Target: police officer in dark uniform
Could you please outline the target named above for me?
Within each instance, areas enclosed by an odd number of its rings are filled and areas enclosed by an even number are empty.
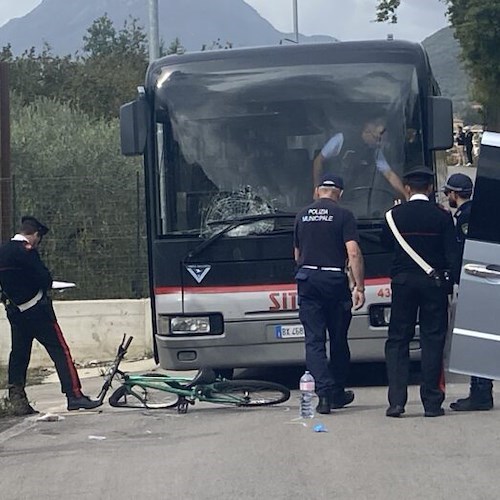
[[[57,321],[48,292],[52,286],[52,276],[40,258],[37,248],[43,237],[50,230],[31,215],[22,218],[20,230],[11,240],[0,247],[0,281],[2,298],[11,327],[11,335],[12,343],[8,369],[9,398],[14,412],[18,416],[39,413],[29,404],[25,391],[26,378],[31,352],[33,339],[37,339],[45,348],[53,361],[61,383],[62,392],[66,394],[68,410],[91,409],[100,406],[100,402],[92,400],[82,393],[80,381],[69,350]]]
[[[299,316],[305,331],[306,365],[316,381],[316,392],[319,398],[317,409],[318,413],[329,414],[331,409],[341,408],[354,401],[354,392],[345,390],[350,360],[350,353],[347,338],[348,328],[352,317],[351,308],[359,309],[365,303],[363,258],[358,243],[359,239],[356,222],[352,213],[337,204],[343,189],[343,179],[333,174],[324,174],[316,190],[316,201],[299,212],[296,217],[294,236],[294,254],[298,269],[296,276],[298,288]],[[351,269],[355,285],[351,294],[345,268],[347,258]],[[330,341],[330,367],[326,353],[326,333],[327,329]]]
[[[455,219],[456,236],[460,249],[458,256],[456,268],[457,279],[459,278],[461,267],[465,240],[467,236],[472,204],[471,198],[473,190],[473,182],[466,174],[457,173],[450,176],[442,189],[448,199],[450,207],[457,209],[454,215]],[[450,408],[456,411],[465,411],[488,410],[493,409],[493,385],[492,380],[478,377],[471,377],[469,397],[462,398],[450,404]]]
[[[456,258],[457,249],[453,223],[450,213],[429,200],[433,187],[433,172],[424,166],[408,172],[403,179],[409,201],[392,209],[394,222],[402,236],[415,252],[437,271],[436,277],[428,276],[394,239],[389,227],[384,228],[383,239],[394,248],[394,259],[391,272],[391,282],[392,296],[391,315],[385,351],[388,380],[388,393],[389,407],[386,412],[387,417],[400,417],[405,411],[409,373],[409,345],[414,336],[418,316],[420,332],[422,382],[420,392],[426,418],[444,415],[442,405],[445,395],[440,385],[443,367],[443,353],[448,324],[448,295],[452,290],[446,281],[444,271],[451,270]]]

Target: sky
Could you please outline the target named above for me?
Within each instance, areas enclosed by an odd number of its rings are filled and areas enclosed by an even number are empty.
[[[448,24],[445,15],[446,8],[443,2],[436,0],[403,0],[399,10],[397,24],[374,23],[377,0],[297,0],[299,32],[308,35],[319,34],[329,35],[342,40],[370,39],[385,38],[390,32],[396,38],[419,42]],[[253,7],[278,30],[285,32],[293,32],[293,0],[244,0]],[[13,17],[20,17],[26,14],[39,4],[42,0],[0,0],[0,26]]]
[[[318,34],[330,35],[341,40],[352,40],[385,38],[390,32],[396,38],[419,42],[449,24],[445,16],[446,8],[444,4],[438,0],[402,0],[398,13],[398,24],[374,23],[377,0],[297,0],[299,32],[307,35]],[[244,0],[281,31],[293,32],[293,0]]]

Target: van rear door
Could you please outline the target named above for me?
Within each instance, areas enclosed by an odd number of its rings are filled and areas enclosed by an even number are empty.
[[[500,379],[500,192],[500,133],[485,132],[482,138],[471,214],[462,264],[457,306],[450,351],[449,371],[488,378]]]

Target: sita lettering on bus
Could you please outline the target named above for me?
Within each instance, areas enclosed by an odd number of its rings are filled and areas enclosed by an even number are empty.
[[[269,298],[272,304],[268,309],[272,311],[283,310],[297,310],[297,291],[290,291],[288,292],[273,292],[269,294]]]
[[[303,216],[302,219],[303,222],[309,222],[324,221],[329,222],[333,221],[333,215],[330,215],[328,209],[324,208],[312,208],[308,210],[308,214]]]

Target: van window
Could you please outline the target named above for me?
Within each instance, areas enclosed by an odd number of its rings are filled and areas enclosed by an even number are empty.
[[[469,239],[485,241],[495,243],[500,243],[500,211],[498,206],[498,202],[500,190],[500,148],[489,146],[482,144],[481,149],[478,171],[474,193],[472,210],[468,236]]]

